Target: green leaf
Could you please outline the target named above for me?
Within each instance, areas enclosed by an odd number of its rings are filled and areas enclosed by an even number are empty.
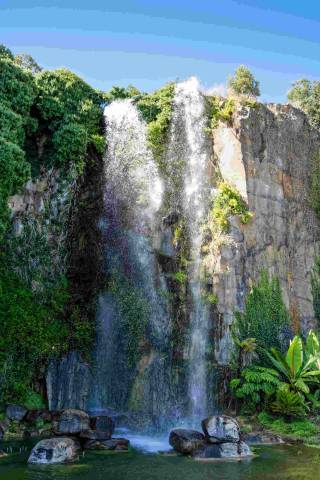
[[[311,330],[310,330],[307,337],[306,342],[306,349],[307,353],[313,356],[314,356],[320,353],[320,348],[319,341],[316,334]]]
[[[303,346],[301,338],[299,336],[295,336],[291,342],[288,350],[286,356],[285,360],[289,367],[292,375],[296,376],[300,370],[302,366],[303,360]]]

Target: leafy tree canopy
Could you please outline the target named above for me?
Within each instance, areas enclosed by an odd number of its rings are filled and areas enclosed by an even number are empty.
[[[295,106],[303,110],[308,116],[312,125],[317,128],[320,128],[320,81],[311,81],[307,79],[300,79],[294,83],[291,90],[289,91],[288,96],[289,101]]]
[[[241,64],[236,70],[234,76],[229,78],[228,85],[231,90],[235,93],[241,95],[247,95],[256,97],[260,95],[259,82],[255,79],[253,75],[247,67]]]

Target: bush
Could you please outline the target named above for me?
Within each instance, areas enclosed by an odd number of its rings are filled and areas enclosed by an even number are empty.
[[[172,112],[172,104],[175,87],[175,83],[169,83],[157,91],[150,94],[143,94],[136,104],[143,118],[148,124],[148,142],[155,158],[158,162],[159,165],[164,171],[166,166],[164,165],[162,157],[165,151],[166,141],[166,137],[170,123]]]
[[[270,409],[274,413],[290,419],[293,417],[300,417],[306,415],[307,406],[304,398],[299,393],[291,391],[287,388],[279,388],[277,392],[275,401],[271,403]]]
[[[217,193],[214,198],[214,204],[211,211],[211,215],[215,223],[220,230],[226,233],[229,231],[230,223],[229,225],[228,217],[234,215],[239,216],[241,222],[245,224],[252,218],[252,214],[249,212],[248,207],[238,191],[232,186],[226,182],[223,182],[219,184]]]
[[[245,309],[243,313],[236,312],[235,332],[240,341],[249,338],[255,338],[257,345],[257,351],[261,364],[266,366],[270,365],[270,360],[264,351],[274,347],[283,352],[287,349],[288,341],[287,336],[291,336],[290,321],[289,315],[283,302],[279,282],[277,278],[269,279],[267,272],[263,271],[258,282],[254,284],[246,299]]]
[[[258,420],[261,425],[267,429],[269,429],[281,435],[287,435],[295,437],[303,440],[307,443],[313,443],[315,439],[318,444],[318,438],[314,438],[320,434],[320,427],[309,420],[305,419],[290,420],[277,417],[275,417],[265,412],[258,413]]]
[[[228,83],[229,88],[236,94],[241,95],[247,95],[257,97],[255,96],[260,96],[259,82],[255,78],[247,67],[241,64],[236,70],[234,76],[229,78]]]
[[[208,102],[209,102],[208,107],[209,111],[210,125],[209,133],[217,127],[220,121],[225,122],[230,126],[232,122],[232,116],[234,112],[235,107],[235,103],[233,99],[227,99],[215,96],[213,97],[209,97]]]
[[[316,128],[320,128],[320,81],[312,81],[305,79],[301,79],[293,83],[292,89],[289,91],[288,96],[289,101],[295,106],[301,109],[306,113],[309,118],[311,124]]]

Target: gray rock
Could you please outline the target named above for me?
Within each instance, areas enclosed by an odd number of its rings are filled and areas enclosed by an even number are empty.
[[[122,438],[112,438],[114,439],[104,440],[88,440],[88,441],[84,443],[84,449],[91,449],[89,450],[95,449],[110,450],[123,451],[127,451],[130,443],[129,440]]]
[[[285,443],[284,442],[283,440],[279,435],[267,432],[252,432],[243,435],[243,438],[247,444],[263,444],[268,445]]]
[[[33,423],[37,421],[38,420],[42,420],[45,422],[49,422],[51,421],[53,416],[51,412],[50,412],[46,409],[32,409],[34,410],[29,410],[26,415],[25,420],[29,423]]]
[[[6,409],[6,415],[8,419],[18,421],[22,421],[26,415],[28,410],[23,406],[22,405],[18,405],[12,404],[13,405],[8,405]]]
[[[109,432],[111,438],[115,428],[115,424],[112,418],[106,415],[98,415],[96,416],[90,417],[90,424],[92,429],[95,430],[100,430],[105,432]]]
[[[240,432],[238,423],[231,417],[222,415],[220,416],[214,416],[206,418],[202,422],[202,428],[206,437],[208,442],[211,443],[238,442],[240,439]]]
[[[49,464],[64,463],[73,461],[77,458],[80,449],[80,445],[78,441],[69,437],[62,437],[58,438],[54,438],[43,440],[37,443],[32,450],[29,458],[27,463],[38,464]]]
[[[76,435],[86,431],[90,430],[90,422],[89,415],[85,412],[81,410],[73,409],[65,409],[62,413],[58,422],[57,429],[56,433],[59,434]]]
[[[233,458],[242,458],[249,457],[253,455],[251,451],[249,446],[244,442],[237,442],[239,443],[229,442],[231,443],[210,444],[206,444],[201,448],[193,452],[193,457],[196,459],[205,459],[226,458],[224,459]]]
[[[204,435],[200,432],[194,430],[182,429],[175,429],[170,432],[169,441],[170,445],[177,451],[180,453],[187,454],[191,453],[195,450],[199,449],[201,447],[205,444],[205,440]]]
[[[87,430],[89,431],[81,432],[79,436],[81,438],[93,440],[109,440],[111,437],[110,431],[94,430]]]
[[[0,450],[0,458],[6,457],[7,455],[7,453],[3,452],[5,451]]]

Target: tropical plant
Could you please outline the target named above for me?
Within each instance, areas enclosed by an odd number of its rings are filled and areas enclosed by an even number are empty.
[[[237,377],[239,378],[241,374],[243,367],[247,366],[251,362],[254,357],[257,346],[255,338],[249,338],[242,340],[240,340],[233,335],[233,340],[237,350]]]
[[[272,402],[270,406],[270,410],[274,413],[280,415],[284,417],[298,417],[306,415],[307,405],[304,398],[301,394],[296,392],[289,390],[288,385],[283,387],[278,389],[276,393],[276,399]]]
[[[244,65],[240,65],[236,70],[234,76],[229,78],[228,83],[229,88],[235,93],[239,95],[247,95],[255,97],[260,95],[259,83],[254,77],[248,68]]]
[[[312,350],[308,354],[304,353],[302,338],[296,335],[290,343],[287,353],[283,355],[275,348],[270,348],[270,353],[266,352],[270,360],[279,373],[281,374],[294,392],[301,392],[307,395],[310,391],[310,385],[313,385],[319,382],[320,370],[316,364],[318,357],[312,354]],[[310,339],[310,350],[315,347]]]
[[[282,384],[279,373],[274,369],[253,365],[248,367],[243,369],[239,377],[232,380],[231,379],[230,386],[237,399],[245,400],[245,405],[250,409],[258,407],[258,408],[262,408]]]

